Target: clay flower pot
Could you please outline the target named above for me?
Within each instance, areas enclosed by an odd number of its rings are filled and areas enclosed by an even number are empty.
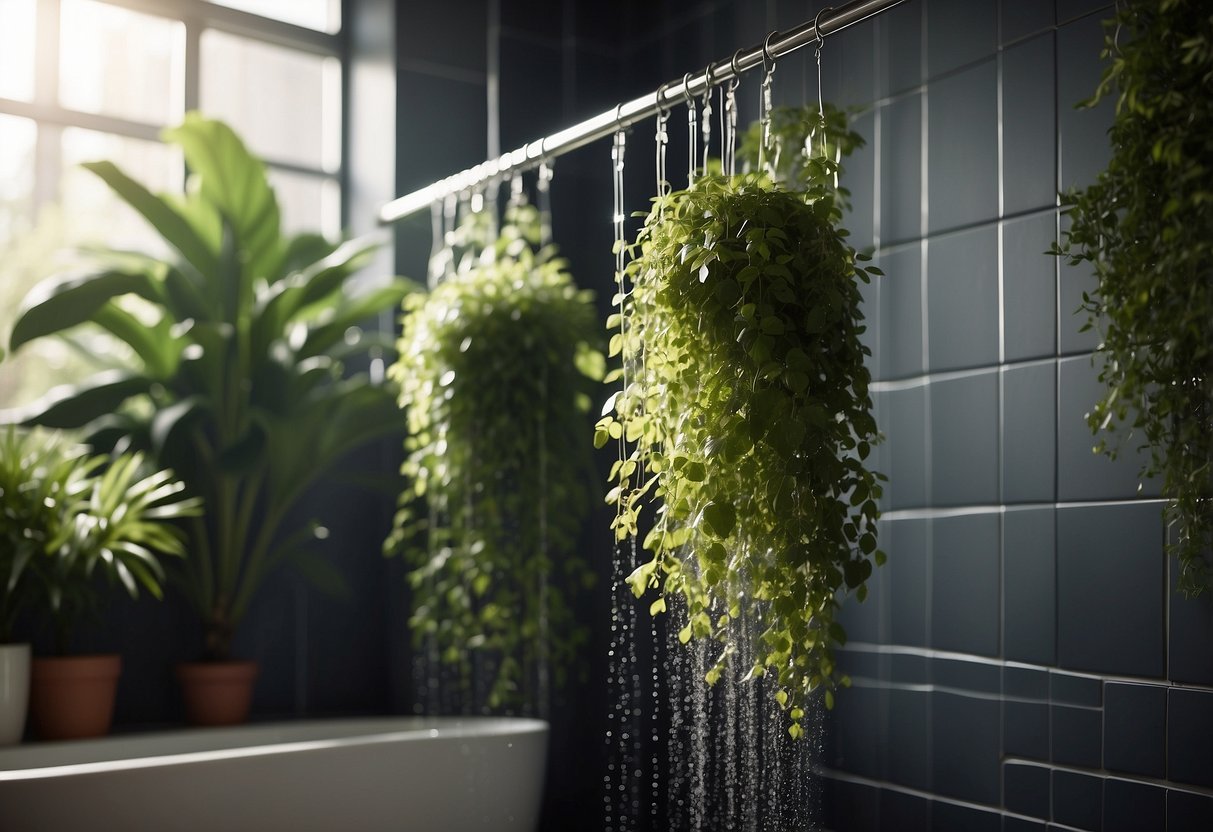
[[[117,683],[121,670],[121,657],[116,654],[97,655],[44,658],[35,658],[32,662],[30,683],[30,712],[35,733],[41,738],[49,740],[76,739],[103,736],[110,731]]]
[[[0,746],[11,745],[20,742],[25,729],[30,679],[30,645],[24,644],[0,644]]]
[[[177,676],[182,686],[187,722],[199,726],[219,726],[240,724],[247,721],[251,704],[253,685],[258,673],[257,663],[251,661],[181,663],[177,667]]]

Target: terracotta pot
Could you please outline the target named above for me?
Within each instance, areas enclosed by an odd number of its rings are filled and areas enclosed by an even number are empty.
[[[0,644],[0,746],[10,745],[20,742],[25,729],[30,679],[30,646],[26,644]]]
[[[30,711],[34,731],[40,738],[49,740],[76,739],[103,736],[110,731],[117,683],[121,670],[121,657],[115,654],[45,658],[36,658],[31,662]]]
[[[199,726],[219,726],[240,724],[247,721],[250,709],[253,687],[258,671],[257,663],[251,661],[183,663],[177,666],[177,676],[182,686],[187,722]]]

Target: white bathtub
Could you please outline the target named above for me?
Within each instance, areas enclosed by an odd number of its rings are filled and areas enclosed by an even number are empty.
[[[289,723],[111,737],[86,741],[32,744],[0,750],[0,830],[65,832],[79,829],[148,831],[364,832],[534,832],[542,793],[548,728],[545,722],[521,719],[435,719],[402,717]]]

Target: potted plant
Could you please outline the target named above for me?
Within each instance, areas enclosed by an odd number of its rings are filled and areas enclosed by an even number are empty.
[[[97,581],[100,576],[120,584],[134,599],[141,587],[159,599],[164,574],[159,555],[180,556],[184,551],[179,530],[165,521],[198,513],[199,500],[180,496],[184,486],[168,470],[143,475],[141,454],[123,455],[112,461],[100,456],[90,457],[59,439],[34,433],[20,433],[11,426],[0,439],[0,476],[3,486],[5,545],[13,551],[9,584],[25,582],[33,613],[52,619],[56,657],[33,659],[30,681],[31,716],[35,732],[44,739],[84,738],[108,733],[121,659],[117,654],[68,656],[72,631],[81,616],[95,612],[101,589]]]
[[[11,348],[91,321],[127,344],[134,356],[127,370],[99,375],[77,388],[56,392],[21,415],[27,423],[83,429],[88,443],[102,452],[118,447],[142,450],[179,473],[190,494],[204,498],[207,511],[185,525],[188,555],[175,572],[205,625],[201,662],[181,669],[185,683],[203,678],[200,694],[186,689],[187,717],[196,722],[212,724],[243,721],[247,716],[256,664],[232,660],[232,637],[268,574],[287,562],[318,582],[332,586],[341,576],[316,550],[324,529],[315,522],[289,528],[288,517],[312,484],[354,447],[403,429],[393,390],[369,382],[369,372],[348,375],[345,364],[365,365],[375,350],[390,350],[391,341],[359,329],[359,323],[399,304],[412,286],[399,278],[356,292],[350,279],[376,247],[366,242],[333,243],[315,234],[283,235],[278,205],[264,168],[228,126],[193,113],[163,135],[182,149],[191,174],[185,195],[154,195],[108,161],[85,165],[158,230],[171,254],[163,258],[120,252],[99,253],[94,272],[49,280],[32,290],[12,331]],[[206,692],[233,695],[214,712],[205,712]]]
[[[1166,548],[1179,564],[1178,589],[1191,596],[1213,587],[1213,479],[1210,463],[1213,457],[1213,294],[1213,168],[1209,164],[1213,111],[1209,104],[1209,79],[1213,64],[1213,22],[1207,4],[1193,0],[1118,3],[1115,18],[1107,23],[1106,68],[1090,106],[1110,96],[1116,99],[1116,116],[1109,132],[1113,152],[1107,167],[1089,188],[1063,195],[1063,208],[1071,223],[1055,252],[1094,271],[1097,287],[1082,296],[1087,328],[1099,330],[1099,376],[1107,390],[1088,415],[1089,426],[1100,438],[1096,449],[1115,458],[1121,444],[1109,437],[1139,434],[1150,452],[1141,469],[1142,478],[1161,477],[1165,521],[1175,528]]]
[[[514,206],[496,240],[483,236],[482,213],[457,231],[464,253],[460,266],[427,294],[407,297],[397,360],[389,372],[400,385],[400,403],[408,413],[406,487],[387,552],[402,552],[412,565],[413,613],[410,624],[417,645],[437,662],[426,670],[432,677],[451,667],[458,689],[452,692],[470,709],[514,707],[545,715],[551,693],[575,665],[587,635],[573,615],[573,598],[593,578],[587,563],[576,554],[576,542],[589,507],[593,466],[583,439],[588,426],[589,394],[603,374],[605,361],[591,343],[595,314],[591,293],[578,289],[552,246],[541,246],[538,213],[530,206]]]
[[[841,592],[851,590],[864,599],[866,578],[884,559],[875,539],[882,476],[864,465],[879,436],[872,416],[859,284],[880,273],[844,241],[835,159],[816,156],[781,169],[796,190],[779,185],[764,172],[729,177],[707,172],[685,190],[658,196],[631,251],[633,258],[619,277],[618,312],[611,316],[612,355],[622,355],[624,385],[608,402],[594,435],[597,447],[616,440],[620,455],[611,472],[615,539],[641,538],[651,556],[626,578],[637,598],[656,588],[651,614],[667,612],[667,597],[680,601],[680,642],[714,638],[720,647],[705,679],[711,685],[728,669],[748,680],[770,675],[776,700],[790,718],[789,732],[797,739],[809,696],[820,690],[831,708],[836,678],[833,647],[846,641],[836,617]],[[751,657],[745,631],[752,625],[756,634]]]
[[[20,742],[25,727],[29,688],[30,644],[13,642],[13,628],[16,617],[29,598],[31,581],[26,569],[32,556],[58,533],[59,513],[54,507],[54,495],[64,490],[70,467],[62,465],[51,468],[46,463],[47,451],[43,448],[34,448],[25,436],[11,428],[0,435],[0,582],[0,670],[0,746]]]

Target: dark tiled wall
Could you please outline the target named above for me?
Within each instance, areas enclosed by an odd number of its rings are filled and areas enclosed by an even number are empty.
[[[1084,317],[1074,314],[1091,279],[1043,254],[1058,235],[1057,190],[1090,182],[1107,159],[1111,109],[1074,110],[1099,80],[1103,1],[910,0],[896,10],[850,32],[847,45],[827,41],[822,59],[871,63],[835,89],[835,101],[856,107],[869,147],[847,170],[856,210],[849,225],[860,245],[872,245],[888,277],[867,297],[878,417],[887,438],[878,462],[892,479],[884,500],[883,543],[890,557],[865,605],[849,604],[845,614],[852,641],[842,653],[856,686],[839,698],[823,760],[830,779],[825,821],[836,830],[1213,829],[1213,603],[1172,593],[1156,483],[1138,483],[1139,458],[1130,442],[1117,463],[1095,455],[1084,416],[1101,392],[1091,355],[1099,335],[1079,332]]]
[[[832,714],[822,761],[828,780],[824,822],[834,830],[1209,830],[1213,817],[1213,604],[1173,594],[1155,483],[1139,484],[1132,445],[1116,464],[1094,455],[1084,417],[1100,390],[1090,356],[1098,340],[1074,313],[1091,279],[1043,254],[1058,235],[1057,190],[1089,182],[1106,161],[1111,108],[1073,109],[1097,85],[1105,0],[909,0],[894,10],[828,40],[822,52],[825,98],[856,109],[855,125],[869,143],[849,161],[853,241],[874,248],[888,277],[866,295],[877,411],[886,438],[878,462],[890,476],[881,537],[890,562],[874,576],[868,602],[846,609],[850,643],[841,660],[856,682]],[[480,45],[493,39],[499,52],[500,137],[505,150],[611,106],[813,16],[823,3],[806,0],[502,4],[498,28],[487,14],[488,0],[455,0],[441,4],[400,4],[398,188],[402,193],[485,158],[490,63]],[[607,151],[601,142],[558,161],[554,193],[556,234],[581,282],[609,298]],[[629,209],[643,208],[653,189],[650,126],[632,130],[626,174]],[[816,71],[808,50],[778,62],[774,91],[780,104],[816,98]],[[430,242],[427,217],[401,227],[400,270],[418,275]],[[671,122],[670,176],[678,186],[686,152],[678,108]],[[586,829],[597,819],[595,785],[587,779],[566,805],[584,801]],[[756,82],[747,78],[740,91],[743,120],[757,115]],[[581,713],[602,712],[592,700]],[[449,47],[455,31],[464,49]]]

